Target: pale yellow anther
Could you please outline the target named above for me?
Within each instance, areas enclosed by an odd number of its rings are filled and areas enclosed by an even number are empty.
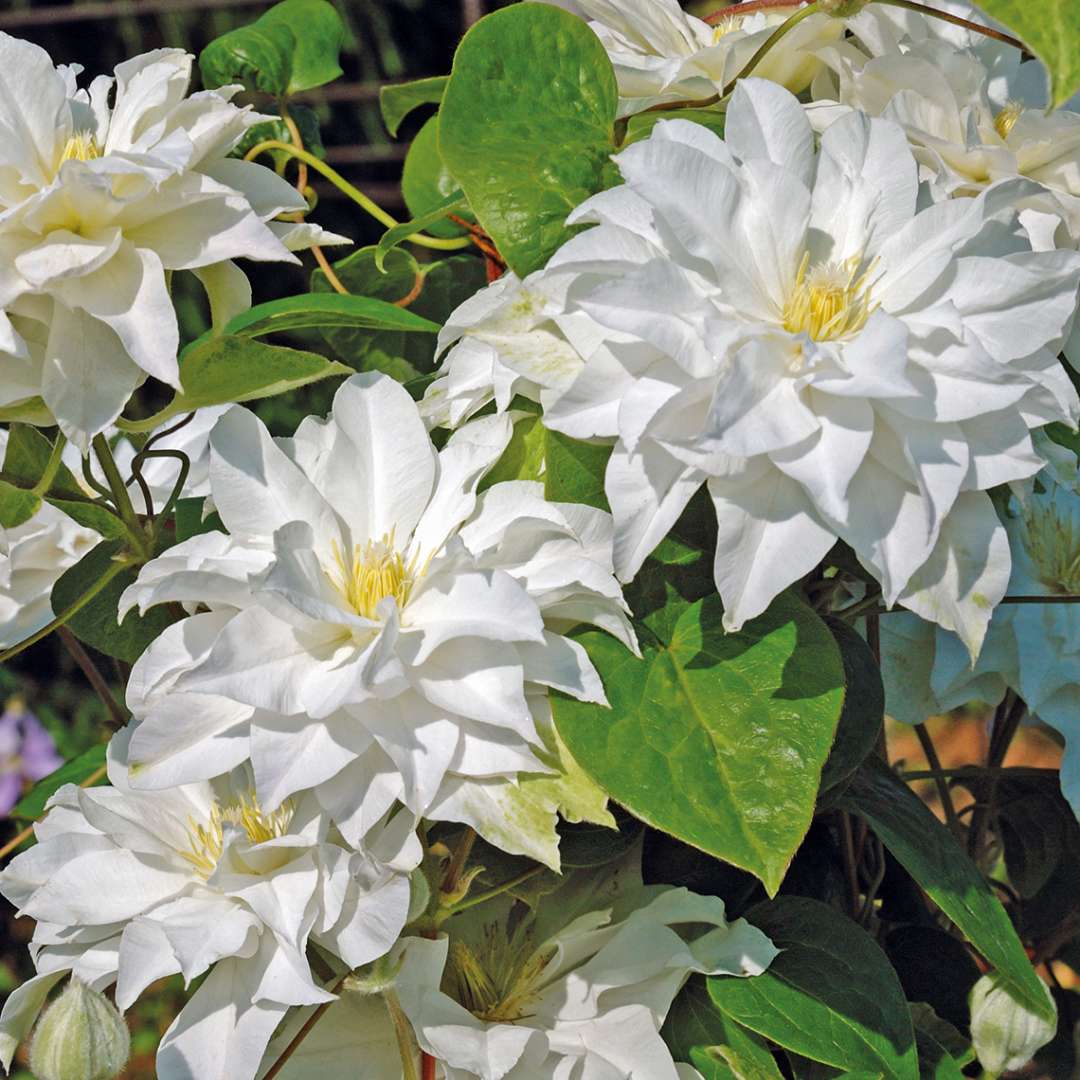
[[[529,948],[531,933],[507,935],[505,928],[489,925],[484,928],[484,938],[478,949],[459,941],[451,941],[447,976],[454,982],[456,994],[460,1003],[478,1018],[489,1023],[513,1023],[528,1016],[531,1005],[542,989],[542,975],[556,954],[554,945],[535,950]]]
[[[418,567],[419,558],[416,554],[408,561],[395,549],[393,531],[378,541],[369,540],[364,546],[357,544],[350,555],[345,554],[336,541],[331,544],[337,571],[330,576],[334,584],[352,609],[362,617],[373,620],[377,618],[377,607],[384,598],[392,597],[400,608],[404,608],[412,589],[421,572]]]
[[[805,333],[815,341],[834,340],[851,336],[863,328],[876,307],[870,296],[869,284],[873,266],[857,277],[861,259],[856,257],[841,263],[823,263],[810,267],[808,252],[802,258],[793,288],[782,312],[783,325],[790,333]]]
[[[252,843],[259,844],[283,836],[290,828],[294,807],[288,799],[276,810],[270,813],[263,811],[254,795],[249,793],[223,806],[215,803],[205,824],[190,817],[188,823],[189,848],[179,854],[196,869],[200,876],[207,878],[212,875],[224,851],[224,828],[227,823],[241,828]]]
[[[1071,595],[1080,593],[1080,529],[1071,518],[1060,516],[1053,507],[1032,505],[1024,512],[1022,536],[1025,548],[1034,565],[1040,581],[1053,593]]]
[[[732,15],[724,18],[713,28],[713,43],[715,44],[720,42],[722,38],[734,31],[741,29],[743,20],[741,16]]]
[[[1020,117],[1024,111],[1024,106],[1021,102],[1011,101],[995,116],[994,125],[995,130],[1002,140],[1006,140]]]
[[[61,154],[59,165],[71,160],[87,161],[101,157],[102,152],[93,134],[86,132],[79,132],[68,139]]]

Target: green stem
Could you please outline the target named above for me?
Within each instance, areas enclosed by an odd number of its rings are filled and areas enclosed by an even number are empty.
[[[92,445],[105,477],[118,515],[125,526],[137,553],[145,558],[149,558],[151,553],[147,536],[137,515],[106,438],[101,433],[92,439]]]
[[[1027,47],[1020,41],[1012,36],[953,14],[913,0],[873,0],[876,2],[912,11],[956,25],[1009,45],[1026,53]]]
[[[5,663],[66,623],[101,592],[105,589],[114,578],[131,564],[131,560],[123,559],[112,564],[108,571],[89,590],[62,613],[25,640],[0,653],[0,664]]]
[[[62,462],[62,453],[67,441],[63,433],[58,431],[56,440],[53,446],[43,474],[32,490],[33,494],[40,497],[47,494],[58,472]]]
[[[348,181],[335,170],[307,151],[277,140],[266,140],[253,147],[245,156],[245,160],[251,160],[267,150],[288,153],[319,173],[363,209],[387,228],[394,228],[401,223]],[[415,234],[409,238],[409,242],[435,250],[461,250],[470,246],[472,241],[467,237],[445,239]]]
[[[820,4],[816,1],[795,12],[779,25],[753,55],[747,63],[723,89],[720,97],[725,100],[733,91],[739,80],[748,77],[778,42],[792,29],[805,19],[818,12]]]
[[[440,912],[436,918],[439,924],[456,914],[487,902],[518,886],[544,870],[544,866],[538,865],[531,868],[520,875],[488,891],[468,897]]]
[[[414,1046],[412,1028],[395,992],[392,987],[383,991],[382,995],[393,1024],[402,1066],[402,1080],[419,1080],[416,1065],[416,1050]]]

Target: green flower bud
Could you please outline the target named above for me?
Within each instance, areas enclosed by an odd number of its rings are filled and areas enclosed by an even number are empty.
[[[1052,1023],[1034,1014],[1014,999],[994,972],[977,980],[969,997],[971,1016],[970,1032],[976,1056],[986,1073],[995,1077],[1003,1073],[1021,1068],[1028,1063],[1039,1049],[1051,1041],[1056,1031],[1056,1021]],[[1054,1009],[1053,998],[1045,987],[1048,1004]]]
[[[126,1023],[118,1010],[104,995],[72,977],[66,989],[46,1010],[36,1028],[30,1048],[30,1067],[37,1080],[114,1080],[124,1069],[130,1053],[130,1035]]]

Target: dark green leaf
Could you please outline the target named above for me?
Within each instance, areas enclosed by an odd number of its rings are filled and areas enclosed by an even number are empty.
[[[242,139],[233,149],[230,156],[243,158],[254,146],[265,141],[276,141],[292,144],[292,135],[285,121],[279,117],[273,117],[247,129]],[[299,130],[304,149],[319,159],[325,159],[326,152],[317,115],[310,107],[292,103],[287,111]],[[267,152],[275,167],[279,169],[294,158],[280,149]]]
[[[124,590],[136,580],[137,568],[128,567],[112,578],[108,585],[74,615],[66,624],[72,632],[84,642],[104,653],[133,664],[149,644],[176,620],[168,605],[154,607],[143,617],[135,610],[128,612],[122,623],[118,622],[119,599]],[[64,613],[92,589],[113,566],[115,556],[123,551],[123,543],[118,540],[105,540],[96,546],[62,575],[53,587],[51,599],[54,612]]]
[[[226,334],[248,337],[258,337],[273,333],[310,329],[342,328],[410,332],[437,333],[439,326],[411,311],[371,296],[313,292],[257,305],[232,320],[225,328]]]
[[[443,161],[460,184],[478,220],[513,270],[523,277],[540,266],[572,234],[564,222],[570,211],[603,187],[603,170],[615,148],[614,129],[618,95],[613,68],[598,38],[582,19],[547,4],[529,3],[512,6],[489,15],[472,28],[459,46],[440,112],[439,147]]]
[[[935,926],[908,925],[895,928],[884,939],[883,946],[896,971],[908,1001],[924,1002],[946,1021],[958,1027],[966,1027],[969,1021],[968,994],[981,974],[967,946],[958,938]]]
[[[16,423],[9,428],[7,447],[3,461],[3,478],[18,487],[28,489],[35,487],[43,475],[51,457],[53,443],[36,428],[26,424]],[[61,463],[47,494],[84,500],[87,496],[65,464]]]
[[[452,211],[458,216],[470,221],[474,219],[459,185],[443,163],[438,147],[438,116],[433,116],[424,125],[411,144],[404,165],[401,182],[403,197],[413,219],[426,219],[434,211],[450,202],[461,199],[461,207]],[[468,231],[459,223],[434,217],[424,228],[433,235],[441,237],[462,236]]]
[[[249,25],[232,30],[211,42],[200,54],[199,64],[205,86],[212,88],[240,82],[249,90],[258,90],[276,97],[284,97],[323,85],[341,76],[339,57],[345,38],[345,28],[334,6],[326,0],[281,0]]]
[[[480,289],[486,282],[483,260],[465,254],[421,266],[406,250],[394,249],[385,259],[385,273],[380,273],[374,262],[375,247],[364,247],[334,265],[334,269],[349,292],[380,299],[391,305],[414,292],[419,278],[421,290],[409,306],[409,311],[440,325],[460,303]],[[403,332],[395,330],[380,331],[361,328],[321,327],[320,331],[337,356],[356,370],[381,370],[406,384],[431,371],[435,366],[436,333]],[[317,295],[328,292],[332,288],[320,270],[312,274],[312,289]]]
[[[915,1041],[908,1008],[895,974],[875,941],[852,920],[819,901],[796,897],[784,897],[753,909],[747,916],[782,950],[764,974],[750,978],[714,977],[707,981],[712,1002],[731,1019],[793,1052],[842,1070],[882,1075],[890,1080],[917,1080],[919,1074]]]
[[[119,538],[125,534],[125,527],[118,517],[108,509],[85,498],[81,501],[50,497],[46,501],[66,514],[79,524],[95,531],[107,539]]]
[[[688,607],[675,623],[671,643],[643,642],[643,660],[635,658],[609,636],[592,630],[579,636],[603,679],[612,710],[558,696],[552,700],[557,726],[576,760],[611,796],[644,821],[758,876],[773,895],[810,824],[824,760],[828,755],[842,703],[843,671],[837,645],[820,619],[798,599],[785,593],[762,615],[734,634],[722,629],[720,600],[714,594]]]
[[[929,1005],[919,1002],[911,1002],[910,1007],[919,1058],[921,1080],[959,1080],[962,1076],[961,1067],[974,1059],[974,1052],[969,1043],[955,1027],[939,1017]]]
[[[0,478],[0,528],[15,528],[29,521],[40,509],[42,502],[41,498],[31,492],[15,486]]]
[[[458,192],[444,199],[434,207],[415,219],[402,223],[387,230],[380,239],[376,247],[375,260],[377,268],[382,272],[387,254],[396,247],[418,233],[429,230],[431,226],[442,222],[451,214],[458,214],[467,208],[465,200]]]
[[[415,109],[424,104],[438,104],[442,99],[449,76],[437,76],[404,83],[385,85],[380,89],[379,99],[382,116],[390,135],[396,137],[401,124],[405,117]]]
[[[604,491],[604,474],[611,451],[610,446],[584,442],[547,430],[545,452],[546,460],[545,491],[548,501],[581,502],[610,512],[610,508]]]
[[[82,753],[39,781],[34,786],[11,810],[10,816],[17,819],[30,821],[39,819],[44,812],[46,803],[59,788],[69,783],[82,784],[105,764],[106,752],[106,744],[99,744]]]
[[[826,622],[837,641],[844,665],[845,687],[844,705],[832,750],[823,771],[821,789],[823,795],[846,783],[876,747],[884,719],[885,697],[880,669],[871,650],[864,639],[848,623],[836,618],[826,618]]]
[[[954,837],[911,790],[881,762],[872,758],[854,779],[838,805],[864,818],[900,863],[971,942],[997,970],[1015,997],[1037,1015],[1052,1020],[1044,990],[1002,905]]]

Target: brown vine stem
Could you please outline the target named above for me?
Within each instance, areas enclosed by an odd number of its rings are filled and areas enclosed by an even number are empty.
[[[1010,689],[996,709],[986,764],[988,771],[989,783],[985,801],[980,799],[972,816],[968,838],[968,851],[978,864],[985,846],[986,834],[995,815],[997,789],[1001,768],[1013,739],[1026,712],[1026,704]]]
[[[935,784],[945,815],[947,825],[959,842],[963,843],[964,839],[963,827],[957,815],[943,768],[931,736],[924,723],[915,725],[915,731],[925,756],[930,767],[929,771]]]
[[[114,731],[119,731],[125,726],[128,717],[115,698],[106,681],[90,656],[72,631],[66,626],[60,626],[57,632],[66,649],[80,668],[108,711],[110,719],[107,725]]]
[[[447,868],[441,887],[442,893],[451,893],[456,889],[462,873],[478,836],[473,828],[467,826]]]

